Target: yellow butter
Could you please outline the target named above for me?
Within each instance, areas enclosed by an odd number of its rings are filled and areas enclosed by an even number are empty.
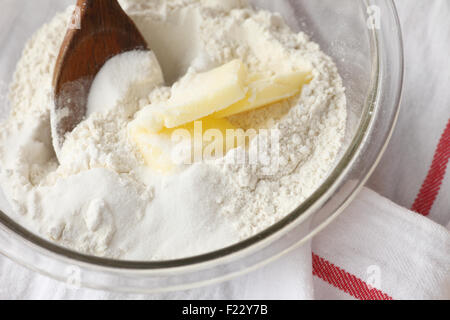
[[[136,114],[135,119],[128,124],[128,128],[129,132],[135,132],[140,130],[144,131],[148,133],[156,133],[160,131],[164,128],[164,119],[163,115],[165,108],[164,106],[153,105],[149,105],[140,111]]]
[[[131,125],[138,127],[144,127],[150,132],[158,132],[164,128],[175,128],[205,117],[230,106],[246,97],[247,89],[246,85],[247,79],[247,71],[245,65],[239,60],[234,60],[222,66],[207,72],[194,75],[183,80],[172,88],[172,95],[170,99],[163,104],[157,105],[150,105],[139,112],[136,118]]]
[[[163,115],[165,128],[173,128],[205,117],[223,109],[245,98],[247,73],[245,65],[239,60],[233,60],[233,61],[213,70],[193,76],[185,86],[181,85],[173,90],[172,97],[167,103],[167,108]]]
[[[236,135],[241,134],[235,126],[225,119],[217,119],[209,117],[174,128],[164,128],[157,133],[153,133],[144,128],[140,128],[136,126],[130,126],[128,134],[131,139],[137,146],[144,159],[147,166],[156,171],[165,174],[173,172],[179,164],[179,159],[174,159],[174,151],[177,145],[181,143],[187,144],[189,153],[182,164],[187,164],[212,158],[223,157],[230,150],[237,147],[244,140],[235,138],[231,143],[227,139],[227,133],[231,130],[236,131]]]
[[[303,86],[311,81],[311,72],[307,72],[296,72],[274,76],[267,78],[253,77],[256,79],[248,84],[248,92],[245,98],[227,108],[215,113],[214,118],[222,118],[249,111],[255,109],[292,97],[300,93]]]
[[[137,146],[144,159],[146,165],[152,169],[158,172],[163,173],[168,173],[173,172],[176,167],[174,163],[171,160],[171,154],[169,148],[164,146],[164,142],[160,140],[154,134],[150,134],[148,131],[140,129],[142,130],[130,130],[129,135],[132,140]]]
[[[167,102],[157,105],[149,105],[137,114],[136,118],[128,126],[129,137],[135,142],[143,156],[147,165],[156,171],[164,173],[173,172],[179,163],[174,160],[174,149],[180,145],[188,145],[188,154],[184,159],[190,163],[223,156],[231,149],[244,145],[257,134],[238,129],[224,118],[240,113],[265,106],[288,98],[300,93],[303,86],[311,80],[311,70],[301,71],[267,77],[256,74],[249,76],[243,63],[237,59],[227,64],[208,72],[191,76],[183,80],[172,89],[172,96]]]

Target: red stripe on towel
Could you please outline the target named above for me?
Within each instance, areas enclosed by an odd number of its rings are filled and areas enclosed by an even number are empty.
[[[440,140],[434,155],[432,163],[426,178],[412,207],[412,211],[428,216],[438,195],[444,179],[450,158],[450,118]],[[312,257],[313,263],[313,274],[326,282],[356,298],[362,300],[392,300],[392,297],[378,289],[372,288],[362,280],[321,257],[313,253]]]
[[[441,138],[433,158],[433,161],[426,178],[413,205],[411,210],[426,216],[429,214],[438,195],[444,179],[446,172],[450,156],[450,118],[447,124],[447,126]]]
[[[367,283],[355,276],[338,267],[317,255],[313,253],[312,259],[313,261],[313,274],[337,288],[360,300],[393,300],[389,295],[375,288],[371,288]]]

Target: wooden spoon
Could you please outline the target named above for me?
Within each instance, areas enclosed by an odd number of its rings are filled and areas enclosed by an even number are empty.
[[[116,0],[78,0],[76,9],[74,13],[73,20],[75,27],[69,27],[68,31],[62,44],[55,68],[53,81],[54,97],[55,106],[51,117],[53,144],[57,155],[64,142],[66,133],[71,132],[83,119],[86,113],[89,90],[96,75],[107,60],[121,53],[133,50],[148,50],[147,43],[133,22],[122,9]]]

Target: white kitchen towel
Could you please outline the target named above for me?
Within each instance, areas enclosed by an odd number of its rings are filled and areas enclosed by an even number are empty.
[[[442,179],[445,175],[444,168],[448,163],[449,152],[448,145],[450,137],[450,65],[448,57],[450,50],[450,1],[445,0],[422,1],[418,0],[396,0],[403,31],[405,54],[405,79],[402,106],[397,128],[382,161],[369,183],[369,187],[398,204],[410,209],[421,194],[427,196],[426,191],[419,192],[428,176],[431,188],[439,192],[431,209],[427,208],[432,201],[423,201],[423,205],[418,206],[431,219],[443,225],[450,224],[450,178]],[[441,153],[437,149],[441,140]],[[437,163],[432,167],[433,159]],[[433,194],[427,194],[432,198]]]
[[[4,258],[0,258],[0,298],[7,299],[23,298],[28,299],[122,299],[126,298],[159,299],[239,299],[262,298],[319,299],[387,299],[435,298],[450,299],[450,248],[449,231],[442,227],[450,224],[450,175],[447,169],[450,152],[450,66],[447,59],[450,48],[450,0],[423,1],[419,0],[396,0],[404,34],[406,62],[406,76],[404,95],[399,123],[386,155],[369,183],[370,187],[393,201],[388,200],[368,190],[364,190],[352,205],[325,230],[312,240],[312,244],[304,246],[270,265],[240,278],[218,285],[188,291],[158,295],[132,295],[114,294],[87,289],[77,290],[68,289],[65,285],[27,270]],[[413,207],[423,215],[404,209]]]
[[[398,206],[372,191],[365,189],[346,211],[334,221],[326,231],[314,238],[312,247],[314,254],[333,262],[334,266],[315,257],[313,264],[317,278],[325,281],[341,291],[356,298],[365,299],[450,299],[450,234],[446,228],[433,222],[427,218]],[[336,290],[323,290],[317,298],[335,298]]]

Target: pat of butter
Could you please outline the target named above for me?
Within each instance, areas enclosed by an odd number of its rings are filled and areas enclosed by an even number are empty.
[[[280,75],[276,75],[269,78],[261,78],[257,77],[247,85],[249,89],[245,98],[227,108],[215,113],[214,118],[222,118],[245,112],[265,106],[294,96],[300,93],[303,86],[311,81],[311,71],[299,71]]]
[[[169,173],[174,171],[176,167],[174,163],[171,160],[171,156],[170,149],[164,145],[164,142],[158,139],[144,130],[137,130],[130,134],[130,136],[137,146],[144,159],[146,165],[150,168],[157,172],[164,173]]]
[[[293,96],[301,92],[302,86],[308,83],[311,79],[311,69],[267,77],[257,75],[249,76],[243,63],[237,59],[233,61],[209,72],[186,77],[173,87],[172,96],[167,102],[157,105],[153,104],[144,108],[128,126],[130,138],[136,143],[148,166],[159,172],[170,173],[181,163],[187,164],[212,158],[222,157],[230,150],[246,144],[246,138],[252,139],[253,135],[236,128],[225,118],[229,116],[265,106]],[[175,153],[180,145],[186,147],[187,154],[180,156]],[[233,131],[230,137],[229,130]]]
[[[146,165],[155,171],[165,174],[171,173],[181,164],[190,164],[194,162],[203,160],[223,157],[228,151],[239,146],[239,144],[245,143],[245,139],[238,139],[243,134],[226,119],[216,119],[209,117],[174,128],[164,128],[157,133],[152,133],[143,127],[129,126],[129,137],[135,142],[145,161]],[[235,138],[230,143],[226,137],[230,135],[228,130],[235,130]]]
[[[197,74],[182,80],[172,90],[172,96],[168,101],[161,105],[150,105],[137,114],[136,121],[131,125],[141,127],[145,127],[147,131],[156,133],[164,128],[175,128],[180,126],[205,117],[230,106],[239,101],[245,98],[247,91],[246,83],[247,77],[247,71],[245,65],[239,60],[234,60],[224,65],[204,73]]]
[[[165,128],[173,128],[205,117],[223,109],[245,98],[247,89],[246,88],[247,71],[245,65],[239,60],[234,60],[226,64],[210,71],[193,76],[186,85],[180,85],[173,91],[172,96],[167,103],[168,107],[163,114],[164,121]]]

